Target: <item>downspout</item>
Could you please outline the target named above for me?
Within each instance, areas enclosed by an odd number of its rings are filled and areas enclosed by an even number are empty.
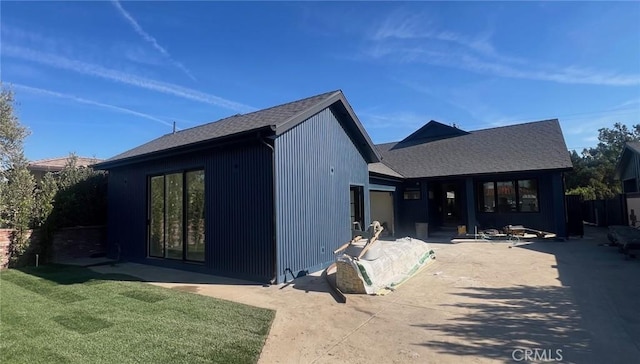
[[[272,245],[272,266],[273,264],[272,278],[269,283],[274,284],[277,282],[277,229],[276,206],[276,181],[275,150],[273,145],[269,144],[258,132],[258,138],[262,144],[268,147],[271,151],[271,163],[272,193],[272,222],[273,226]]]
[[[569,229],[567,205],[566,194],[566,189],[565,172],[561,172],[562,190],[563,203],[564,219],[564,230],[565,228],[564,235],[565,235],[564,240],[569,240]]]

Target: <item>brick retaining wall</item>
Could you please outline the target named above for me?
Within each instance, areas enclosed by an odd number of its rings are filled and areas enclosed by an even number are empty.
[[[51,249],[51,260],[54,262],[60,262],[76,258],[92,257],[104,255],[106,251],[106,226],[90,226],[86,227],[63,228],[55,232],[53,236],[53,241]],[[0,269],[4,269],[8,267],[10,258],[10,253],[9,249],[11,239],[12,229],[0,229]],[[30,246],[32,250],[39,251],[39,242],[37,230],[28,230],[27,233],[30,240]],[[32,265],[28,261],[27,265]]]
[[[4,269],[8,267],[10,259],[10,251],[11,237],[14,231],[13,229],[0,229],[0,269]],[[35,234],[33,230],[28,230],[24,233],[27,235],[27,239],[29,239],[29,246],[35,246],[39,243],[37,230]]]
[[[82,227],[64,228],[59,230],[54,233],[52,249],[52,262],[58,262],[77,258],[94,257],[106,254],[106,226],[90,226],[88,227]]]

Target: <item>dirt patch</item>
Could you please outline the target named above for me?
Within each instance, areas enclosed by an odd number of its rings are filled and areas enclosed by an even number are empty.
[[[178,286],[174,286],[170,288],[172,289],[190,293],[197,293],[200,291],[199,290],[198,286],[192,285],[182,285]]]

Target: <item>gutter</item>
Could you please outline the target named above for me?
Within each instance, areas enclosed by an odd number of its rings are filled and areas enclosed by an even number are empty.
[[[183,144],[168,148],[140,154],[128,157],[125,157],[114,160],[110,159],[97,163],[93,165],[94,169],[107,170],[118,167],[155,160],[167,157],[186,154],[210,148],[221,148],[248,141],[256,141],[253,135],[257,131],[259,135],[262,130],[267,132],[276,130],[273,125],[268,125],[259,128],[211,139],[207,139],[192,143]],[[132,151],[130,150],[122,154]]]

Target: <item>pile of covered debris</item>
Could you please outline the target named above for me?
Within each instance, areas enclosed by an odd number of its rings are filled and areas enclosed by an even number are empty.
[[[618,246],[620,252],[624,254],[627,257],[633,257],[636,255],[636,251],[640,251],[640,230],[638,227],[618,225],[609,226],[608,238],[614,246]]]
[[[424,241],[407,237],[402,239],[392,240],[378,240],[383,227],[375,220],[370,226],[368,239],[358,234],[348,243],[334,251],[336,255],[335,279],[337,287],[342,293],[383,294],[389,292],[414,275],[435,258],[435,254]]]

